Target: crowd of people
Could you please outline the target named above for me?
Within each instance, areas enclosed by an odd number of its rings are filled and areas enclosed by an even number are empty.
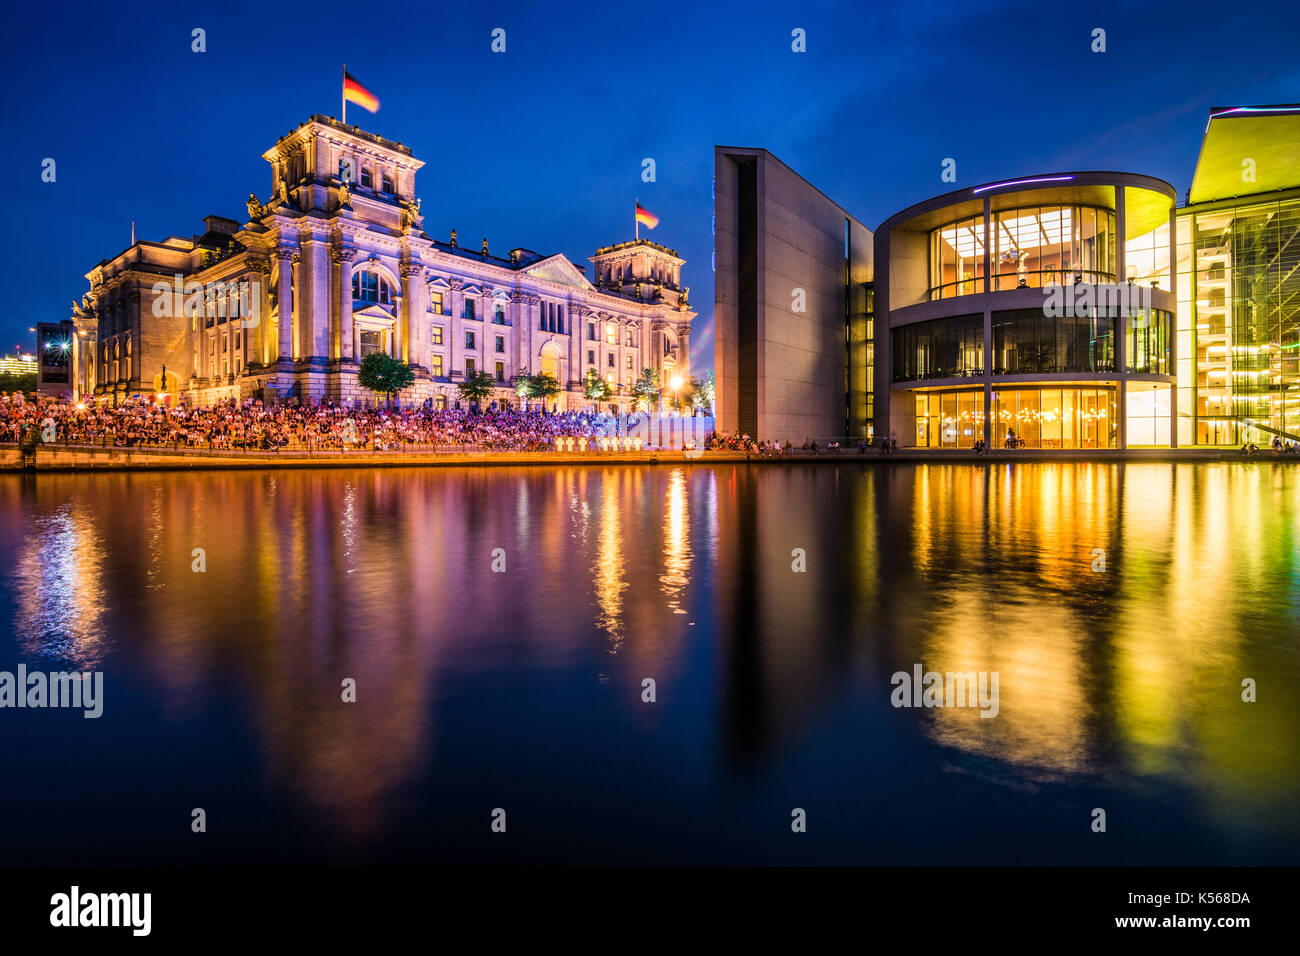
[[[172,447],[211,450],[400,450],[419,446],[469,447],[517,451],[554,450],[557,438],[590,438],[616,434],[617,418],[585,412],[548,412],[541,408],[462,408],[436,409],[431,402],[412,409],[353,409],[333,404],[265,405],[255,400],[225,402],[206,407],[168,406],[142,400],[114,405],[64,402],[46,398],[34,401],[0,394],[0,442],[38,441],[48,443],[126,447]]]
[[[1270,443],[1273,457],[1277,457],[1281,455],[1300,455],[1300,443],[1289,440],[1284,440],[1276,435]],[[1248,442],[1241,447],[1241,454],[1248,457],[1257,455],[1259,451],[1258,445],[1252,442]]]

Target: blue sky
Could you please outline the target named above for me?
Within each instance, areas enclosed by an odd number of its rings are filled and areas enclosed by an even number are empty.
[[[1238,2],[1212,13],[1191,4],[945,4],[922,0],[894,5],[754,2],[749,3],[523,4],[279,4],[236,2],[153,5],[21,4],[7,13],[0,121],[10,216],[4,258],[23,280],[0,322],[0,352],[31,346],[29,324],[64,318],[94,264],[126,247],[133,219],[142,239],[198,233],[205,214],[244,218],[247,193],[270,191],[263,150],[312,113],[338,114],[341,63],[382,99],[378,115],[350,107],[349,120],[410,146],[427,164],[417,179],[428,233],[441,239],[455,226],[463,243],[563,252],[582,265],[597,246],[631,238],[636,197],[662,218],[649,237],[679,250],[699,317],[692,347],[695,368],[712,366],[712,145],[766,146],[872,228],[904,206],[955,187],[938,178],[944,157],[957,159],[958,186],[1061,169],[1118,169],[1163,177],[1185,194],[1210,106],[1300,101],[1300,13],[1295,4]],[[192,28],[207,30],[207,53],[190,52]],[[489,51],[494,27],[506,29],[507,53]],[[644,157],[656,159],[657,183],[640,181]],[[791,52],[791,30],[806,30],[807,53]],[[1107,53],[1091,53],[1091,33],[1106,29]],[[57,161],[57,182],[40,182],[45,157]]]

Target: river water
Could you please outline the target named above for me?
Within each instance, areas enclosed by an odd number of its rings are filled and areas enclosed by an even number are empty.
[[[1300,845],[1300,468],[1277,463],[845,464],[350,470],[7,476],[0,478],[0,671],[93,669],[103,673],[103,716],[53,709],[0,709],[0,862],[47,863],[635,863],[1098,864],[1297,863]],[[997,674],[998,707],[894,707],[892,674],[925,671]],[[201,807],[207,832],[190,826]]]

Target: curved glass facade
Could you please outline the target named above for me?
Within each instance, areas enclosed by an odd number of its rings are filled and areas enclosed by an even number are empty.
[[[986,248],[989,255],[989,290],[998,291],[1025,287],[1035,288],[1074,281],[1076,276],[1085,282],[1114,282],[1116,258],[1115,216],[1111,210],[1079,205],[1026,207],[992,212],[987,236],[983,216],[967,218],[932,230],[930,238],[930,299],[943,299],[985,291],[984,260]]]
[[[904,381],[983,376],[983,318],[982,313],[942,318],[900,327],[892,331],[894,365],[893,372],[894,381]]]
[[[1114,448],[1117,442],[1118,422],[1115,388],[1108,386],[1046,386],[1026,388],[994,388],[991,445],[1004,448],[1010,434],[1023,443],[1023,447],[1045,449]]]
[[[1051,315],[1040,309],[1000,310],[992,314],[992,376],[1011,375],[1077,373],[1113,373],[1117,371],[1115,320],[1110,309],[1093,309],[1077,315]],[[931,320],[893,329],[893,382],[976,377],[984,376],[983,319],[979,313]],[[1171,375],[1170,344],[1172,315],[1168,312],[1149,308],[1128,313],[1125,328],[1126,372],[1163,375]]]
[[[1171,313],[1148,308],[1131,312],[1127,320],[1125,347],[1127,372],[1166,375],[1174,374],[1170,359]]]
[[[1047,315],[1042,308],[994,312],[992,316],[993,375],[1075,372],[1113,372],[1115,368],[1115,347],[1114,320],[1096,310],[1091,315],[1057,316]]]
[[[952,390],[939,392],[921,393],[916,396],[916,445],[923,447],[950,448],[972,448],[976,440],[984,438],[984,392],[981,388],[974,390]]]
[[[1017,447],[1036,449],[1080,449],[1116,447],[1118,428],[1116,389],[1112,386],[1066,386],[994,388],[992,394],[991,445],[999,448],[1007,446],[1008,438],[1013,436]],[[916,444],[920,447],[949,448],[970,448],[983,437],[985,416],[983,389],[954,389],[916,394]]]

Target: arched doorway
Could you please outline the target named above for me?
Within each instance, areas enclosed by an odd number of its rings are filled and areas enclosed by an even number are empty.
[[[542,348],[540,356],[539,373],[551,375],[563,390],[564,382],[560,373],[560,348],[555,342],[547,342]],[[560,394],[544,403],[549,404],[559,408],[562,400],[563,391]]]
[[[542,348],[539,372],[552,375],[556,380],[560,382],[559,365],[560,360],[559,349],[552,343],[548,343]]]

